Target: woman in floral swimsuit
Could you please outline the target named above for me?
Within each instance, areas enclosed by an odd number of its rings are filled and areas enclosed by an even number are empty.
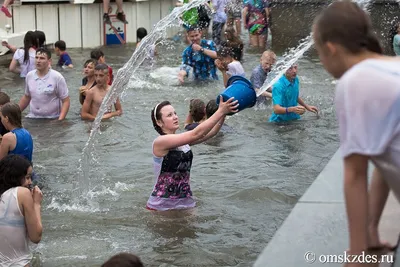
[[[221,96],[219,108],[215,114],[195,128],[194,130],[176,134],[176,132],[179,128],[179,123],[178,118],[174,109],[168,101],[164,101],[156,105],[151,113],[151,117],[155,130],[161,135],[153,141],[153,160],[155,176],[156,181],[146,207],[151,210],[157,210],[161,211],[179,209],[195,208],[195,203],[190,186],[190,172],[193,156],[189,145],[201,143],[217,134],[224,122],[226,115],[232,112],[237,112],[238,102],[232,98],[224,102]]]
[[[260,48],[264,50],[265,49],[268,35],[269,10],[269,4],[268,0],[249,0],[245,5],[243,13],[244,15],[244,24],[246,29],[248,29],[250,36],[250,42],[251,46]]]

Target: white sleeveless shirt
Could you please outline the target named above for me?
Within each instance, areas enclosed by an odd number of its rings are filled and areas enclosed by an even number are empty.
[[[24,217],[20,211],[17,196],[19,187],[15,187],[8,190],[1,195],[0,200],[0,267],[19,267],[25,266],[30,263],[32,256],[28,244],[27,230],[26,230]]]

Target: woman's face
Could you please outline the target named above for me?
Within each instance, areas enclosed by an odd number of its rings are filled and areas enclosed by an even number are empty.
[[[179,129],[179,122],[178,117],[175,110],[171,105],[167,105],[167,106],[162,107],[160,111],[162,116],[161,115],[161,120],[158,121],[158,124],[162,129],[165,133],[175,133],[176,130]]]
[[[87,64],[84,68],[84,74],[86,77],[90,77],[94,76],[94,64],[91,62]]]
[[[27,174],[25,176],[22,181],[22,185],[21,186],[25,187],[30,188],[32,183],[32,167],[29,167],[27,171]]]

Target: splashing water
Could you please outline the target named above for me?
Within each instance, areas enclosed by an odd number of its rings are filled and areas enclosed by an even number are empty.
[[[274,84],[295,62],[299,60],[310,47],[314,44],[313,37],[311,31],[310,35],[300,41],[300,44],[296,48],[292,48],[286,53],[283,56],[275,65],[275,66],[272,70],[268,75],[263,85],[257,93],[257,97],[259,96]],[[362,8],[368,12],[371,4],[372,0],[356,0],[355,2]]]
[[[78,170],[79,174],[79,178],[74,185],[74,190],[81,194],[89,191],[90,185],[89,172],[90,162],[92,158],[92,151],[94,147],[95,136],[99,131],[101,120],[108,107],[114,103],[121,94],[123,94],[130,79],[146,58],[149,58],[150,50],[161,39],[166,38],[166,29],[178,26],[182,22],[176,23],[181,16],[183,12],[187,11],[192,8],[197,7],[207,0],[193,0],[193,1],[180,7],[174,8],[171,13],[162,19],[154,26],[152,30],[141,42],[127,63],[123,67],[119,69],[115,77],[112,85],[109,91],[105,97],[100,107],[97,115],[93,123],[89,137],[83,149],[81,158],[79,161],[79,166]]]

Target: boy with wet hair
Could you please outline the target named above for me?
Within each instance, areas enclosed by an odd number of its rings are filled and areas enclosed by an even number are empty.
[[[96,60],[98,64],[106,64],[105,60],[105,56],[102,50],[98,49],[93,49],[90,54],[90,58]],[[112,85],[113,79],[114,78],[113,73],[113,69],[108,65],[107,64],[109,75],[108,85]]]
[[[59,66],[63,68],[73,68],[72,60],[71,59],[69,55],[66,51],[66,45],[65,41],[61,40],[59,40],[54,44],[55,48],[55,52],[58,57],[59,55],[59,60],[57,64],[57,66]]]
[[[95,76],[96,86],[95,86],[86,92],[86,97],[83,104],[81,112],[81,119],[86,120],[94,121],[98,113],[104,99],[108,92],[111,87],[107,84],[108,76],[108,70],[106,64],[98,64],[95,68]],[[113,117],[122,115],[122,107],[118,97],[114,105],[116,111],[112,111],[112,106],[109,106],[107,112],[103,115],[102,120],[105,120]]]
[[[204,102],[200,99],[192,99],[190,102],[189,113],[186,119],[185,124],[185,130],[189,131],[194,129],[201,123],[206,119],[206,110],[205,112],[206,107]]]
[[[262,55],[260,59],[260,63],[257,67],[253,69],[252,74],[250,80],[257,93],[258,93],[267,78],[268,73],[271,71],[272,67],[276,62],[276,55],[273,51],[269,50],[266,50]],[[263,102],[267,99],[271,99],[272,97],[272,88],[268,88],[267,91],[263,92],[258,98],[258,102]]]

